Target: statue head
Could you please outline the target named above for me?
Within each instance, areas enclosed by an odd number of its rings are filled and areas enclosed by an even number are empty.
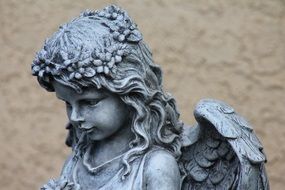
[[[175,101],[170,94],[164,92],[162,86],[162,73],[160,67],[154,63],[149,49],[144,42],[142,36],[137,27],[125,11],[116,6],[112,5],[105,8],[99,11],[85,11],[80,16],[69,22],[61,26],[58,31],[45,41],[43,48],[37,54],[32,65],[33,76],[37,76],[39,84],[49,91],[55,91],[55,82],[73,89],[79,94],[87,90],[95,89],[104,91],[118,96],[122,102],[131,109],[131,122],[130,126],[135,138],[130,143],[130,149],[125,155],[123,159],[128,172],[130,168],[128,163],[138,156],[142,154],[151,146],[155,145],[162,146],[168,149],[178,157],[180,153],[181,144],[179,136],[181,132],[183,124],[179,121],[179,114],[176,108]]]

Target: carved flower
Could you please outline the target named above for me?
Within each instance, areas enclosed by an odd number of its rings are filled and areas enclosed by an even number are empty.
[[[49,180],[47,184],[46,184],[40,189],[43,190],[80,190],[80,186],[78,184],[74,184],[73,182],[68,181],[65,177],[61,177],[61,178],[57,180],[53,179]]]
[[[85,17],[94,16],[96,13],[96,11],[90,10],[86,10],[82,13],[81,14],[80,16]]]
[[[45,75],[46,74],[50,74],[57,75],[60,73],[56,71],[59,71],[61,68],[61,66],[52,62],[49,58],[49,56],[45,50],[41,50],[43,51],[38,52],[34,61],[33,60],[32,69],[32,74],[40,77],[44,77]]]
[[[89,78],[93,77],[96,73],[96,72],[93,68],[89,67],[82,67],[75,70],[73,67],[68,67],[68,69],[67,70],[71,72],[69,76],[69,79],[72,80],[73,78],[80,79],[83,77],[87,77]]]
[[[114,39],[120,42],[128,41],[131,42],[138,42],[142,39],[142,35],[137,28],[137,25],[133,22],[125,11],[116,6],[112,5],[107,7],[100,11],[95,12],[94,15],[96,15],[99,17],[108,19],[108,21],[102,22],[103,25],[108,27],[113,36]],[[88,10],[81,14],[84,15],[90,16],[90,11]]]
[[[109,76],[111,71],[115,72],[115,64],[119,63],[122,61],[122,57],[128,53],[127,47],[126,45],[118,44],[114,44],[116,45],[111,45],[102,50],[98,49],[94,49],[93,53],[91,55],[93,59],[93,62],[92,62],[96,69],[96,72],[99,73],[103,73]]]
[[[116,6],[112,5],[110,6],[109,6],[100,11],[97,12],[98,16],[100,17],[104,17],[111,20],[117,20],[115,19],[122,20],[125,13],[123,10]]]

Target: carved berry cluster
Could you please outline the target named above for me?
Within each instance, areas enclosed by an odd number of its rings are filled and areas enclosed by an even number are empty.
[[[58,53],[49,59],[46,58],[50,57],[47,51],[41,50],[38,54],[32,65],[32,73],[37,76],[42,77],[46,76],[43,74],[59,75],[63,72],[69,72],[69,80],[76,79],[80,79],[83,77],[91,78],[97,74],[103,74],[110,77],[116,73],[116,64],[122,62],[124,56],[125,56],[130,52],[126,44],[110,44],[110,45],[101,49],[99,48],[93,50],[93,52],[90,52],[81,47],[81,53],[79,54],[74,51],[74,53],[68,53],[62,50]],[[61,62],[55,60],[55,56],[60,57]]]
[[[133,42],[138,42],[142,39],[142,35],[137,28],[137,25],[133,22],[125,11],[116,6],[112,5],[107,7],[100,11],[86,11],[80,15],[84,17],[92,17],[92,16],[106,19],[106,21],[102,20],[101,23],[107,27],[108,27],[114,39],[120,42],[126,42],[124,41]]]

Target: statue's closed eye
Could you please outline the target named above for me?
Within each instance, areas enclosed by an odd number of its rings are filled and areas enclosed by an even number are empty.
[[[89,106],[93,106],[97,105],[100,101],[104,99],[105,98],[101,98],[99,99],[85,99],[80,101],[80,104],[83,105]]]
[[[82,106],[94,106],[96,105],[106,97],[102,97],[104,98],[92,99],[84,99],[79,101],[79,104]],[[72,106],[69,102],[65,101],[64,101],[66,105],[67,108],[72,108]]]

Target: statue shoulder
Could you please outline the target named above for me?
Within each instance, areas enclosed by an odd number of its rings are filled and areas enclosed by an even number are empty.
[[[178,189],[180,190],[180,183],[181,179],[179,167],[177,162],[175,158],[171,153],[166,150],[162,149],[160,149],[149,152],[146,158],[144,168],[144,177],[148,186],[148,189],[154,189],[173,190]]]

